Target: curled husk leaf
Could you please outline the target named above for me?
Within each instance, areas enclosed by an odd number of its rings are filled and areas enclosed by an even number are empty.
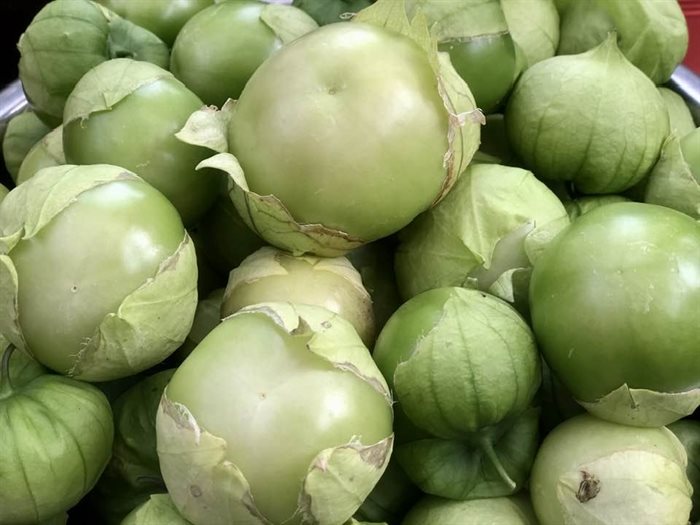
[[[189,332],[197,301],[196,276],[196,257],[190,237],[185,233],[179,248],[169,257],[162,262],[155,276],[147,280],[138,288],[125,296],[117,311],[105,316],[91,337],[76,349],[72,366],[61,372],[75,378],[90,381],[105,381],[135,374],[160,362],[177,348]],[[18,299],[18,275],[10,255],[15,246],[36,236],[62,211],[73,204],[82,193],[101,185],[116,181],[142,181],[138,176],[119,167],[106,165],[80,166],[65,165],[43,169],[29,181],[17,187],[0,205],[0,329],[11,343],[31,354],[22,332]]]
[[[678,210],[696,219],[700,219],[700,172],[694,171],[686,159],[682,146],[683,142],[672,132],[664,144],[659,160],[646,180],[644,192],[644,202],[661,205]],[[700,137],[700,132],[692,131]],[[685,137],[691,137],[690,133]]]
[[[91,385],[60,376],[47,374],[39,365],[16,349],[2,365],[4,369],[0,375],[0,417],[11,425],[0,425],[0,439],[4,446],[0,450],[0,476],[3,481],[3,489],[0,493],[0,523],[35,523],[56,518],[79,502],[94,486],[109,460],[113,436],[112,414],[108,401],[98,389]],[[7,357],[11,347],[0,353],[0,358]]]
[[[680,441],[665,427],[643,429],[606,422],[585,414],[567,420],[552,431],[545,439],[537,453],[530,480],[530,491],[534,509],[541,525],[559,525],[563,523],[612,525],[622,523],[686,525],[690,514],[692,489],[686,475],[687,456]]]
[[[294,256],[286,252],[270,247],[263,247],[246,258],[238,267],[231,271],[221,307],[222,319],[246,306],[263,302],[290,302],[323,306],[343,317],[351,323],[365,344],[371,347],[374,342],[375,330],[371,296],[364,287],[359,273],[345,257],[323,258],[310,255]]]
[[[256,502],[254,494],[265,487],[252,487],[245,474],[230,458],[229,448],[235,446],[201,426],[194,414],[183,404],[171,399],[172,381],[161,401],[156,420],[158,452],[163,476],[173,501],[182,515],[194,523],[264,525],[279,523],[268,518]],[[351,517],[373,488],[386,468],[393,445],[393,433],[375,443],[365,444],[356,437],[337,446],[318,451],[300,482],[296,509],[283,523],[319,523],[341,525]],[[254,316],[290,337],[305,341],[304,348],[328,365],[365,383],[390,407],[392,400],[387,384],[351,325],[335,314],[321,307],[286,303],[264,303],[248,307],[227,318],[203,341],[202,345],[227,329],[227,324],[243,316]],[[176,373],[183,373],[187,366],[186,360]],[[198,356],[199,348],[189,358]]]
[[[457,501],[440,498],[433,496],[425,496],[412,508],[401,525],[464,525],[468,523],[514,525],[537,525],[537,521],[528,498],[524,495],[517,496]]]
[[[66,164],[66,161],[63,149],[63,126],[59,126],[48,133],[35,144],[29,151],[23,160],[18,170],[16,182],[20,184],[28,180],[40,170],[44,168],[58,166]]]
[[[148,500],[141,504],[126,516],[120,525],[191,525],[191,523],[181,516],[168,494],[154,494],[149,497]]]
[[[21,113],[12,118],[7,125],[2,142],[2,150],[4,162],[8,172],[14,181],[17,182],[18,172],[22,162],[34,145],[44,137],[52,129],[41,121],[33,111],[29,110]]]
[[[631,63],[641,70],[656,84],[662,84],[668,80],[674,70],[684,59],[688,46],[688,29],[684,14],[677,1],[635,0],[591,0],[583,2],[573,1],[562,15],[560,40],[558,54],[574,54],[583,52],[596,46],[604,40],[610,31],[617,31],[619,47]]]
[[[0,203],[6,197],[9,192],[9,191],[4,185],[0,184]]]
[[[540,178],[556,181],[570,181],[583,193],[617,193],[631,187],[646,176],[658,159],[663,143],[669,133],[669,118],[664,102],[654,84],[625,58],[617,47],[615,34],[611,33],[605,41],[589,51],[576,55],[554,57],[536,64],[523,73],[511,95],[504,115],[511,145],[527,166]],[[614,89],[602,88],[612,84]]]
[[[477,164],[469,167],[446,198],[435,207],[421,215],[399,235],[400,243],[396,251],[395,264],[399,288],[404,298],[410,298],[424,291],[445,286],[458,286],[482,289],[512,303],[522,306],[527,303],[527,279],[532,263],[526,250],[534,253],[541,249],[561,230],[569,224],[565,208],[556,196],[530,172],[521,169],[496,165]]]
[[[152,33],[118,16],[111,11],[90,0],[54,0],[43,7],[35,17],[20,38],[18,45],[20,53],[19,76],[28,99],[39,116],[52,127],[61,124],[65,102],[78,80],[89,70],[100,63],[111,58],[128,56],[167,67],[169,60],[169,52],[166,45]]]

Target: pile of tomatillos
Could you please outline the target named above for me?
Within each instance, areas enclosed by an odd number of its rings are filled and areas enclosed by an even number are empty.
[[[1,146],[11,185],[0,187],[0,525],[66,524],[145,525],[685,525],[700,520],[700,136],[686,100],[665,86],[689,47],[686,21],[677,0],[272,0],[52,0],[41,9],[19,39],[19,76],[30,107],[9,122]]]

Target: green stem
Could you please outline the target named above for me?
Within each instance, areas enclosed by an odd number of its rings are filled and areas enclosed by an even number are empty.
[[[9,345],[2,354],[2,360],[0,363],[0,400],[9,397],[13,392],[13,388],[11,382],[9,373],[11,356],[15,349],[14,345]]]
[[[503,481],[511,490],[515,490],[517,486],[516,482],[511,478],[498,457],[496,453],[491,440],[486,436],[483,436],[479,441],[480,448],[485,454]]]

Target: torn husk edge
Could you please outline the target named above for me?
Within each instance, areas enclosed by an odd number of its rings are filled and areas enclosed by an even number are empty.
[[[349,519],[362,504],[379,480],[387,467],[393,447],[393,434],[373,445],[365,446],[355,440],[346,445],[324,450],[317,455],[310,467],[304,480],[303,488],[299,498],[299,507],[304,523],[342,524]]]
[[[576,401],[591,414],[605,420],[625,425],[641,427],[660,427],[669,424],[693,413],[700,404],[700,387],[685,392],[669,393],[653,391],[654,390],[629,388],[626,383],[594,402]]]
[[[229,525],[233,516],[240,525],[272,525],[256,508],[249,483],[235,464],[226,459],[227,443],[221,438],[209,433],[200,427],[194,417],[184,405],[168,400],[166,387],[156,415],[157,447],[162,475],[176,508],[186,518],[194,523],[206,523],[210,525]]]
[[[197,164],[197,170],[207,167],[218,169],[227,173],[229,177],[229,195],[242,219],[251,230],[270,243],[295,255],[310,253],[326,257],[335,257],[343,255],[349,251],[362,245],[365,241],[319,224],[298,224],[283,204],[273,195],[261,196],[249,190],[241,167],[236,158],[230,153],[219,153]]]
[[[161,263],[155,276],[146,280],[141,286],[124,298],[117,311],[106,315],[92,336],[79,351],[68,375],[85,381],[105,381],[132,375],[161,362],[180,346],[190,331],[197,304],[197,271],[195,248],[189,236],[186,232],[184,238],[177,250]]]

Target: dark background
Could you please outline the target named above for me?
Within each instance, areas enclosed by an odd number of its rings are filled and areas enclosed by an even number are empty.
[[[0,48],[3,58],[3,64],[0,68],[1,75],[0,82],[0,88],[4,88],[9,83],[18,77],[18,70],[19,52],[17,48],[17,43],[21,34],[38,11],[46,4],[46,0],[0,0]],[[0,182],[9,188],[12,183],[4,165],[4,162],[0,162]]]
[[[19,54],[16,45],[20,35],[29,24],[34,16],[46,2],[45,0],[5,0],[0,3],[0,47],[3,57],[2,78],[2,87],[17,77],[17,64],[19,60]]]

